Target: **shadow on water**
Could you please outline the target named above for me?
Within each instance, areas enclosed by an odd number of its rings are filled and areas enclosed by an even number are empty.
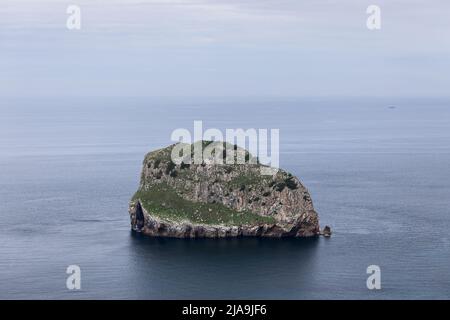
[[[146,297],[177,298],[281,298],[306,291],[314,285],[311,273],[315,270],[317,248],[321,240],[317,238],[305,239],[273,239],[251,238],[209,239],[184,239],[150,238],[139,234],[131,233],[130,242],[132,261],[131,265],[132,271],[131,279],[137,286],[136,290]]]

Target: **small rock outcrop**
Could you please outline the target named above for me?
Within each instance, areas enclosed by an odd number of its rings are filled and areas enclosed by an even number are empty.
[[[325,237],[330,237],[332,233],[331,230],[331,229],[328,225],[326,226],[325,226],[323,230],[319,233]]]
[[[318,215],[314,209],[309,192],[296,177],[280,169],[272,175],[261,175],[261,168],[265,167],[256,161],[252,164],[216,164],[206,161],[199,164],[185,163],[175,164],[171,159],[171,154],[175,144],[171,146],[148,153],[144,159],[139,188],[130,202],[129,209],[132,230],[151,236],[186,238],[209,238],[246,236],[269,237],[306,237],[315,236],[320,233]],[[244,152],[246,160],[255,159],[245,150],[234,146],[235,152]],[[202,141],[204,147],[218,142]]]

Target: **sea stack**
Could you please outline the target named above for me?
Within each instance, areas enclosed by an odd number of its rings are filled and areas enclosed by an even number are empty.
[[[139,188],[130,202],[129,209],[132,230],[149,236],[160,237],[191,238],[213,238],[250,236],[279,238],[284,237],[306,237],[317,236],[320,232],[318,215],[314,209],[310,194],[297,177],[281,169],[275,170],[272,175],[262,174],[262,168],[269,168],[258,163],[257,159],[243,149],[233,145],[233,151],[245,153],[246,164],[216,164],[206,160],[197,164],[184,162],[177,164],[172,161],[172,151],[176,144],[154,151],[147,154],[144,159]],[[199,141],[203,147],[213,147],[217,142],[225,146],[222,142]],[[223,157],[228,157],[224,150]],[[190,150],[194,150],[193,144]]]

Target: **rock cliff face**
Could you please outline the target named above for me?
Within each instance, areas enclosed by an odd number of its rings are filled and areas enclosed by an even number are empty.
[[[261,237],[306,237],[319,235],[318,216],[314,209],[312,201],[308,191],[297,178],[280,169],[274,175],[261,175],[261,165],[257,163],[253,164],[210,164],[206,161],[200,164],[183,163],[176,165],[171,159],[172,146],[148,153],[144,159],[140,186],[130,203],[129,210],[132,230],[151,236],[174,237],[179,238],[256,236]],[[244,152],[247,160],[253,158],[248,152],[235,146],[236,152]],[[201,142],[206,146],[212,142]]]

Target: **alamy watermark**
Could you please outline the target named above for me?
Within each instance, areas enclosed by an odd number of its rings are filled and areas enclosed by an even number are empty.
[[[66,13],[69,15],[66,21],[66,25],[67,29],[72,30],[80,30],[81,28],[81,9],[79,6],[75,5],[69,5],[66,10]]]
[[[171,141],[178,142],[173,149],[171,156],[172,161],[176,164],[200,164],[204,163],[218,165],[241,164],[261,164],[261,174],[266,175],[274,175],[279,170],[279,129],[236,129],[226,129],[225,134],[220,130],[216,128],[210,128],[203,131],[203,121],[194,121],[194,130],[193,134],[187,129],[183,128],[179,128],[173,131],[171,135]],[[206,146],[202,143],[197,143],[200,141],[214,141]],[[244,152],[248,148],[249,155]],[[269,142],[269,131],[270,133],[270,145]],[[194,149],[192,154],[192,144]],[[270,148],[270,156],[268,153]]]
[[[371,5],[367,7],[366,12],[369,16],[366,21],[366,25],[369,30],[380,30],[381,28],[381,9],[379,6],[375,5]]]
[[[367,267],[366,273],[371,275],[367,278],[366,285],[369,290],[380,290],[381,288],[381,268],[377,265],[371,265]]]
[[[69,274],[66,281],[66,285],[67,289],[72,290],[80,290],[81,288],[81,268],[77,265],[69,265],[66,270],[66,273]]]
[[[366,27],[370,30],[381,30],[381,10],[380,6],[372,4],[367,7],[366,12],[369,16],[367,18],[366,23]],[[81,30],[81,10],[80,6],[72,4],[67,7],[66,12],[69,15],[66,21],[66,25],[67,29],[72,30]]]

